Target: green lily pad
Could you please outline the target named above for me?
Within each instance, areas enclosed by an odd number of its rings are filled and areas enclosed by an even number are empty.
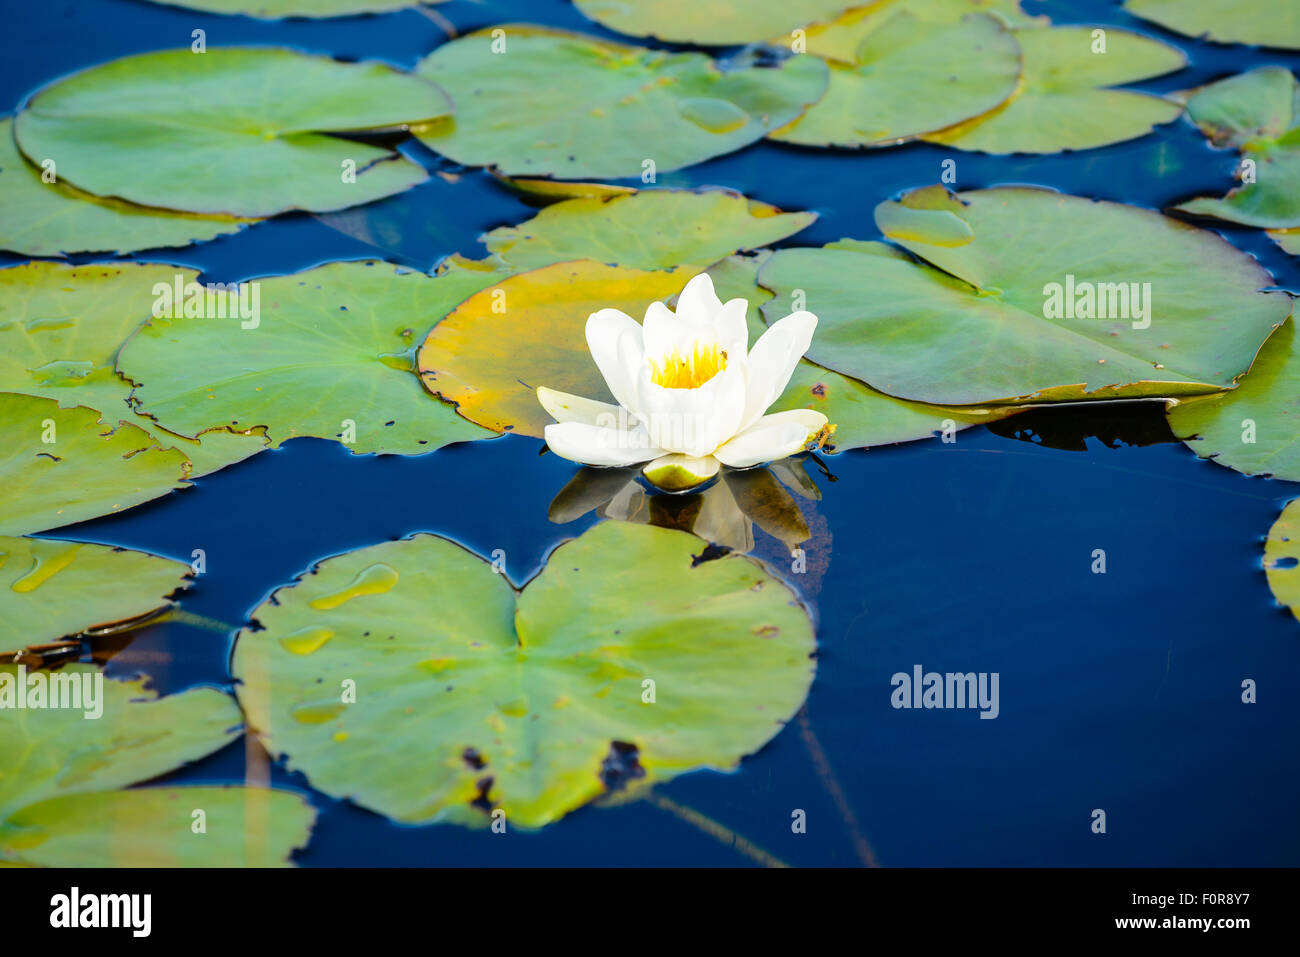
[[[1166,413],[1172,431],[1200,456],[1247,474],[1263,474],[1300,482],[1300,351],[1293,320],[1276,331],[1262,347],[1249,373],[1232,392],[1178,403]]]
[[[587,17],[619,33],[704,46],[724,46],[754,43],[837,15],[854,4],[845,0],[712,0],[708,3],[678,0],[575,0],[575,5]]]
[[[305,18],[316,19],[390,12],[426,4],[436,4],[443,0],[150,0],[156,3],[219,14],[248,16],[260,19]]]
[[[240,632],[232,661],[239,695],[250,725],[274,754],[281,754],[317,788],[405,822],[487,824],[494,809],[503,810],[510,827],[539,828],[613,789],[616,779],[643,787],[697,768],[729,769],[773,737],[802,704],[814,673],[812,626],[792,592],[757,562],[737,554],[697,563],[703,543],[685,532],[607,521],[553,552],[546,568],[519,593],[485,561],[444,538],[423,534],[330,558],[252,613],[263,629]]]
[[[128,508],[185,486],[190,462],[181,451],[160,449],[151,435],[130,423],[102,420],[98,411],[81,407],[62,409],[54,400],[0,391],[0,486],[5,490],[0,502],[0,535],[19,535],[67,525]]]
[[[933,403],[962,405],[1203,394],[1230,388],[1246,370],[1262,342],[1291,312],[1287,294],[1259,292],[1273,280],[1256,262],[1214,234],[1143,209],[1026,188],[999,188],[954,195],[932,186],[876,207],[880,230],[930,264],[871,254],[860,245],[778,251],[758,278],[784,302],[795,288],[806,291],[806,307],[821,319],[808,358],[894,396]],[[1143,307],[1124,312],[1117,291],[1101,284],[1135,283]],[[1054,317],[1067,288],[1072,287],[1075,318]],[[1111,318],[1087,318],[1086,288],[1093,291],[1091,312]]]
[[[1216,146],[1235,146],[1241,150],[1242,162],[1238,172],[1244,183],[1223,197],[1196,199],[1176,207],[1182,211],[1269,229],[1281,229],[1300,226],[1300,84],[1289,70],[1279,67],[1263,67],[1195,90],[1187,101],[1187,113]]]
[[[528,270],[559,262],[586,259],[641,269],[663,269],[685,264],[707,265],[743,249],[757,248],[782,239],[812,224],[816,213],[783,213],[778,209],[728,190],[652,190],[599,198],[577,198],[550,205],[522,225],[497,228],[482,238],[490,251],[516,270]]]
[[[316,813],[304,796],[285,790],[228,786],[182,786],[67,795],[24,807],[0,824],[0,847],[9,834],[23,863],[51,867],[173,867],[234,868],[291,866],[290,853],[308,843]],[[202,831],[195,831],[201,819]]]
[[[1300,256],[1300,228],[1288,230],[1269,231],[1269,236],[1286,252],[1294,256]]]
[[[1300,50],[1300,9],[1290,0],[1257,0],[1244,4],[1226,3],[1221,0],[1125,0],[1124,6],[1127,11],[1176,32],[1195,37],[1205,37],[1219,43],[1238,43]]]
[[[1024,74],[1018,93],[1002,107],[954,127],[924,136],[926,140],[962,149],[996,154],[1043,153],[1094,148],[1146,135],[1156,126],[1175,120],[1183,110],[1179,104],[1159,96],[1135,91],[1108,89],[1178,70],[1187,65],[1184,53],[1167,44],[1123,30],[1106,28],[1104,53],[1093,53],[1093,27],[1053,27],[1020,29],[1014,33],[1024,54]]]
[[[1272,528],[1265,543],[1264,566],[1269,585],[1277,600],[1291,609],[1300,620],[1300,498],[1288,504]]]
[[[143,866],[177,864],[220,866],[244,861],[267,863],[285,860],[292,849],[304,842],[315,814],[299,796],[283,792],[237,788],[165,788],[120,791],[213,753],[241,735],[242,718],[234,699],[215,688],[197,688],[160,698],[145,687],[145,680],[121,681],[105,679],[92,665],[71,664],[56,672],[41,672],[39,680],[51,690],[63,683],[68,700],[82,707],[18,708],[12,700],[0,710],[0,862],[55,866]],[[22,677],[30,688],[34,677],[13,665],[0,665],[0,694],[16,695],[16,682]],[[204,810],[206,833],[195,833],[193,810]],[[74,681],[83,697],[78,703],[69,690]]]
[[[554,264],[513,276],[465,300],[431,331],[416,357],[423,382],[430,392],[456,405],[460,415],[485,428],[539,437],[553,420],[537,401],[536,388],[541,386],[606,402],[613,401],[588,349],[584,330],[589,315],[607,306],[640,318],[650,303],[676,295],[699,270],[688,266],[674,271],[645,271],[584,261]]]
[[[653,168],[657,175],[740,149],[794,119],[826,90],[827,68],[817,57],[795,56],[771,68],[730,64],[725,70],[704,54],[657,51],[536,26],[509,25],[473,33],[441,46],[419,64],[417,73],[442,85],[456,103],[456,115],[413,130],[427,146],[465,165],[494,166],[507,175],[605,179],[639,176]],[[504,53],[493,53],[494,41]]]
[[[145,249],[182,246],[236,232],[252,220],[218,216],[205,216],[150,208],[98,197],[57,181],[44,183],[41,171],[27,163],[13,143],[11,118],[0,119],[0,248],[31,256],[55,257],[78,252],[104,252],[127,253]]]
[[[299,435],[340,440],[356,453],[383,452],[415,455],[454,442],[483,438],[489,435],[456,415],[454,409],[425,395],[415,374],[413,355],[426,330],[461,302],[502,275],[488,268],[456,268],[436,277],[375,262],[332,263],[299,273],[259,281],[260,317],[255,328],[243,328],[248,319],[152,318],[126,343],[118,358],[118,371],[137,385],[134,395],[143,414],[154,416],[182,435],[194,437],[211,428],[264,429],[273,447]]]
[[[161,448],[177,448],[191,460],[187,477],[198,477],[251,456],[265,447],[266,438],[256,431],[238,432],[222,429],[206,432],[197,440],[176,435],[148,417],[137,414],[128,401],[132,386],[113,369],[117,351],[129,336],[152,313],[155,284],[192,283],[197,273],[169,266],[131,263],[77,266],[47,262],[35,262],[0,271],[0,390],[55,399],[63,407],[83,406],[100,411],[110,423],[122,419],[148,432]]]
[[[0,536],[0,621],[5,622],[5,633],[0,639],[0,652],[78,635],[87,630],[130,621],[169,604],[168,595],[188,586],[189,565],[142,552],[86,543]]]
[[[442,116],[451,110],[445,95],[432,83],[378,63],[346,63],[278,48],[213,48],[199,55],[186,49],[133,55],[72,75],[36,93],[17,116],[14,131],[20,150],[36,165],[53,158],[60,179],[91,193],[149,206],[246,217],[267,216],[290,209],[325,211],[357,205],[405,190],[427,178],[424,169],[389,150],[325,134],[397,128]]]
[[[797,366],[785,391],[770,408],[771,413],[806,407],[822,412],[836,428],[831,441],[836,450],[877,446],[931,438],[937,433],[954,432],[1015,414],[1017,408],[1001,406],[984,409],[931,405],[898,399],[877,391],[864,383],[804,359]],[[764,250],[754,257],[734,256],[709,269],[719,299],[744,298],[749,302],[748,322],[751,347],[766,328],[761,308],[772,299],[772,292],[757,285],[757,274],[773,253]],[[831,246],[862,247],[864,252],[896,256],[903,255],[884,246],[846,240]],[[774,319],[780,319],[783,308],[773,303]],[[793,311],[793,304],[787,303],[786,313]]]
[[[1015,92],[1021,70],[1020,47],[1014,35],[1000,19],[988,14],[972,14],[963,19],[940,16],[936,22],[921,11],[889,5],[883,8],[870,6],[851,11],[827,26],[811,29],[807,36],[808,52],[829,58],[830,80],[825,96],[798,119],[770,134],[772,139],[811,146],[888,146],[965,121],[996,108]]]

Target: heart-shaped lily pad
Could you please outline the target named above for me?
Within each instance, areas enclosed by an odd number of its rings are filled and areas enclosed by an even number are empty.
[[[1259,353],[1249,373],[1232,392],[1181,402],[1166,413],[1173,432],[1198,454],[1246,474],[1263,474],[1300,482],[1300,347],[1293,319],[1272,334]]]
[[[45,530],[120,511],[185,486],[190,463],[183,453],[174,449],[161,450],[152,436],[130,423],[102,420],[98,411],[81,407],[62,409],[54,400],[0,391],[0,485],[5,491],[0,500],[0,535],[18,535]]]
[[[450,443],[488,436],[456,415],[453,408],[424,394],[415,373],[413,355],[425,332],[464,299],[502,276],[488,267],[459,266],[435,277],[375,262],[331,263],[297,274],[257,281],[261,315],[256,319],[152,318],[130,339],[119,355],[118,370],[137,385],[134,395],[142,413],[159,419],[182,435],[195,436],[210,428],[263,429],[274,446],[298,436],[338,439],[355,452],[424,453]]]
[[[803,145],[868,146],[890,145],[960,123],[1000,106],[1016,89],[1021,70],[1020,48],[1012,32],[996,16],[974,13],[963,19],[943,14],[936,19],[897,5],[859,7],[823,27],[810,28],[807,36],[808,52],[828,58],[831,78],[825,96],[798,119],[771,134],[771,138]]]
[[[133,55],[78,73],[37,92],[17,116],[14,130],[19,148],[34,165],[53,158],[60,179],[89,192],[148,206],[249,217],[266,216],[290,209],[321,211],[345,208],[402,191],[428,178],[423,168],[386,149],[328,135],[390,129],[443,116],[451,110],[445,95],[432,83],[378,63],[346,63],[280,48],[215,48],[203,53],[174,50]]]
[[[1089,149],[1146,135],[1157,125],[1174,121],[1181,113],[1181,105],[1158,96],[1135,91],[1108,89],[1178,70],[1187,64],[1185,54],[1170,45],[1123,30],[1106,29],[1103,48],[1090,27],[1028,28],[1015,31],[1024,58],[1023,77],[1017,94],[1003,106],[986,115],[925,137],[929,141],[964,149],[996,154],[1050,152]]]
[[[4,622],[4,633],[0,638],[0,653],[80,634],[84,631],[135,619],[167,605],[169,594],[187,586],[188,565],[147,553],[87,543],[0,536],[0,621]]]
[[[649,303],[676,295],[699,269],[686,266],[675,271],[645,271],[582,260],[551,265],[513,276],[467,299],[432,330],[418,353],[418,367],[426,389],[457,406],[460,415],[486,428],[540,437],[553,420],[537,400],[536,389],[541,386],[607,402],[612,400],[589,351],[584,330],[589,315],[603,308],[616,308],[639,320]]]
[[[802,704],[814,672],[812,624],[790,590],[756,561],[737,555],[701,562],[702,542],[686,532],[607,521],[554,551],[545,569],[519,593],[485,561],[445,539],[423,534],[330,558],[252,612],[261,629],[240,632],[232,663],[247,720],[274,754],[282,754],[319,789],[403,821],[487,824],[497,808],[514,827],[539,828],[629,780],[648,785],[696,768],[730,768],[771,739]]]
[[[1220,0],[1125,0],[1124,7],[1132,14],[1159,24],[1168,29],[1193,37],[1204,37],[1220,43],[1238,43],[1300,50],[1300,7],[1291,0],[1253,0],[1249,3],[1231,3]]]
[[[785,391],[768,410],[773,413],[801,407],[821,411],[836,428],[831,440],[834,449],[862,448],[929,438],[936,433],[950,433],[1014,414],[1018,409],[1001,405],[984,409],[932,405],[902,400],[883,394],[859,381],[804,359],[799,362]],[[772,299],[772,293],[756,284],[759,270],[772,254],[765,250],[754,256],[733,256],[708,270],[720,299],[743,298],[748,301],[749,340],[751,347],[766,329],[760,309]],[[846,240],[834,245],[862,248],[864,252],[899,257],[905,255],[889,247]],[[773,303],[774,319],[797,310],[794,303],[789,302],[787,309]]]
[[[1217,146],[1234,146],[1241,150],[1242,162],[1237,173],[1244,183],[1221,198],[1200,198],[1178,206],[1183,211],[1269,229],[1280,229],[1300,226],[1300,84],[1290,70],[1280,67],[1264,67],[1211,84],[1194,92],[1187,100],[1187,113]]]
[[[207,216],[146,207],[94,196],[57,180],[57,165],[46,174],[54,177],[49,183],[42,179],[43,171],[29,164],[14,145],[11,119],[0,120],[0,248],[27,255],[52,257],[77,252],[104,252],[127,253],[144,249],[183,246],[237,231],[252,220],[221,216]]]
[[[14,665],[0,665],[0,862],[59,866],[263,865],[286,862],[290,851],[306,842],[315,813],[300,796],[287,792],[239,788],[161,788],[118,790],[156,777],[216,751],[239,736],[243,719],[232,697],[213,688],[198,688],[160,698],[140,681],[107,680],[91,665],[71,664],[56,672],[26,672]],[[34,687],[44,687],[43,706],[35,706]],[[68,707],[48,707],[55,695]],[[203,811],[201,832],[194,811]]]
[[[778,251],[761,271],[759,282],[776,292],[783,305],[797,288],[820,321],[809,355],[811,360],[899,397],[942,404],[971,404],[1205,394],[1228,388],[1246,371],[1265,337],[1291,313],[1288,295],[1259,291],[1273,281],[1257,263],[1214,234],[1143,209],[1027,188],[999,188],[954,195],[932,186],[876,207],[876,220],[883,232],[934,266],[866,253],[860,245]]]
[[[137,414],[128,401],[131,387],[113,368],[119,348],[152,312],[157,285],[173,288],[178,280],[183,286],[196,279],[193,271],[160,265],[129,263],[77,266],[48,262],[35,262],[0,271],[0,390],[52,398],[66,408],[79,405],[99,410],[109,422],[125,420],[149,433],[161,448],[177,448],[190,459],[189,477],[198,477],[255,454],[267,445],[264,436],[255,431],[238,432],[222,429],[205,432],[197,440],[173,434],[148,417]]]
[[[651,50],[537,26],[509,25],[473,33],[439,47],[417,67],[417,72],[443,86],[456,104],[456,115],[415,129],[416,135],[431,148],[462,164],[498,167],[504,174],[579,178],[619,178],[673,170],[740,149],[794,119],[826,90],[827,68],[817,57],[795,56],[771,67],[731,63],[724,68],[703,54]]]
[[[708,265],[742,249],[753,249],[781,240],[813,223],[816,213],[786,213],[728,190],[651,190],[598,198],[577,198],[547,206],[535,217],[519,225],[497,228],[482,238],[489,250],[516,270],[528,270],[559,262],[584,259],[640,269],[670,269],[682,264]]]
[[[1300,498],[1288,504],[1270,531],[1264,548],[1264,567],[1271,590],[1278,601],[1291,609],[1300,620]]]
[[[651,36],[661,40],[708,46],[725,46],[758,42],[781,33],[832,17],[854,4],[845,0],[711,0],[707,3],[681,0],[575,0],[575,4],[584,15],[619,33],[637,36]]]

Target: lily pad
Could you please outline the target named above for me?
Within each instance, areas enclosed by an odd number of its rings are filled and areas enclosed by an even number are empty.
[[[556,203],[520,225],[497,228],[482,238],[489,250],[515,270],[528,270],[559,262],[586,259],[641,269],[663,269],[685,264],[708,265],[742,249],[757,248],[782,239],[812,224],[816,213],[783,213],[774,206],[748,199],[732,190],[652,190],[600,198],[578,198]]]
[[[584,15],[619,33],[704,46],[724,46],[754,43],[834,16],[855,4],[844,0],[712,0],[708,4],[688,0],[575,0],[575,4]]]
[[[768,410],[772,413],[805,407],[822,412],[837,427],[831,441],[836,450],[868,447],[926,439],[947,431],[951,433],[1015,414],[1016,407],[998,406],[985,409],[941,406],[902,400],[879,392],[864,383],[804,359],[797,366],[785,391]],[[749,302],[749,335],[751,346],[766,329],[761,310],[774,294],[756,284],[759,270],[772,254],[766,250],[753,257],[734,256],[709,269],[719,299],[744,298]],[[832,246],[867,247],[864,252],[896,256],[903,255],[879,244],[859,244],[847,239]],[[788,309],[773,304],[774,319],[794,309],[787,300]]]
[[[126,509],[185,486],[190,461],[176,449],[161,450],[152,436],[128,422],[100,421],[100,412],[82,407],[63,409],[53,400],[0,391],[0,486],[5,490],[0,502],[0,535],[19,535],[62,526]]]
[[[166,422],[170,428],[191,438],[217,426],[236,429],[263,428],[273,447],[298,436],[338,439],[356,453],[381,452],[416,455],[453,442],[483,438],[489,435],[455,415],[454,409],[422,392],[412,358],[426,330],[455,306],[502,275],[487,268],[456,268],[436,277],[375,262],[332,263],[296,274],[259,280],[260,316],[255,327],[243,328],[251,319],[151,318],[127,343],[118,357],[118,371],[137,385],[134,395],[142,413]]]
[[[1300,620],[1300,498],[1288,504],[1272,528],[1265,543],[1264,558],[1264,567],[1271,590],[1278,601],[1292,610],[1296,617]]]
[[[12,700],[0,710],[0,862],[57,866],[142,866],[174,864],[222,865],[282,861],[305,840],[315,814],[301,797],[285,792],[237,788],[162,788],[118,790],[156,777],[220,749],[240,735],[242,719],[234,698],[214,688],[198,688],[160,698],[145,687],[145,680],[107,680],[91,665],[71,664],[56,672],[41,672],[37,680],[76,703],[70,688],[76,683],[82,707],[18,708]],[[30,688],[34,677],[13,665],[0,665],[0,694],[17,695],[16,683],[21,677]],[[195,809],[206,812],[206,834],[193,831]],[[86,688],[96,700],[87,708]]]
[[[649,304],[677,294],[699,269],[686,266],[675,271],[645,271],[585,261],[553,264],[513,276],[468,298],[433,329],[418,352],[418,368],[427,390],[456,405],[461,416],[486,428],[540,437],[552,418],[540,405],[535,391],[538,386],[608,402],[612,400],[588,349],[584,330],[589,314],[611,307],[640,318]]]
[[[1242,162],[1238,172],[1244,183],[1221,198],[1201,198],[1177,206],[1182,211],[1269,229],[1281,229],[1300,226],[1300,84],[1289,70],[1279,67],[1264,67],[1211,84],[1194,92],[1187,100],[1188,114],[1216,146],[1234,146],[1241,150]]]
[[[884,233],[933,265],[871,253],[861,245],[778,251],[758,277],[783,300],[798,287],[820,323],[808,357],[894,396],[935,403],[965,405],[1203,394],[1231,388],[1251,363],[1262,342],[1291,312],[1287,294],[1262,292],[1273,280],[1256,262],[1214,234],[1143,209],[1027,188],[999,188],[954,195],[932,186],[878,206],[875,219]],[[1126,311],[1119,292],[1132,290],[1138,284]]]
[[[456,115],[413,130],[431,148],[464,165],[495,166],[508,175],[606,179],[639,176],[652,167],[659,174],[740,149],[794,119],[826,90],[827,68],[816,56],[794,56],[774,66],[755,66],[736,61],[723,68],[702,53],[651,50],[537,26],[509,25],[470,34],[439,47],[416,67],[418,74],[444,86],[456,104]]]
[[[240,632],[233,657],[238,693],[250,723],[273,754],[281,754],[318,789],[405,822],[487,824],[494,809],[501,809],[510,827],[539,828],[626,782],[646,786],[697,768],[729,769],[773,737],[802,704],[814,673],[812,626],[791,591],[757,562],[737,554],[700,562],[701,541],[685,532],[607,521],[554,551],[545,569],[519,593],[485,561],[447,540],[423,534],[330,558],[254,611],[260,629]],[[344,704],[352,682],[356,701]]]
[[[1205,37],[1219,43],[1238,43],[1300,50],[1300,8],[1291,0],[1257,0],[1244,4],[1225,3],[1220,0],[1125,0],[1124,6],[1127,11],[1176,32],[1195,37]]]
[[[1294,256],[1300,256],[1300,228],[1296,229],[1273,231],[1269,232],[1270,237],[1286,252]]]
[[[937,22],[908,8],[868,6],[851,11],[827,26],[811,29],[807,35],[808,52],[829,58],[830,82],[824,97],[799,118],[770,134],[772,139],[811,146],[888,146],[959,123],[998,107],[1015,92],[1021,69],[1020,47],[1013,33],[997,17],[977,13],[951,23],[944,17]],[[850,60],[840,62],[851,47]]]
[[[57,181],[44,183],[41,170],[28,164],[13,143],[11,118],[0,119],[0,248],[27,255],[51,257],[80,252],[104,252],[127,253],[145,249],[182,246],[236,232],[252,220],[220,216],[205,216],[151,208],[98,197]]]
[[[390,12],[426,4],[436,4],[443,0],[150,0],[156,3],[219,14],[248,16],[260,19],[305,18],[316,19]]]
[[[1175,71],[1187,65],[1185,54],[1170,45],[1113,27],[1105,30],[1105,53],[1095,53],[1092,27],[1021,28],[1014,33],[1024,54],[1024,75],[1015,97],[991,113],[927,136],[926,140],[962,149],[996,154],[1043,153],[1094,148],[1146,135],[1157,125],[1174,121],[1183,110],[1179,104],[1154,94],[1110,88]]]
[[[14,131],[20,150],[36,165],[53,158],[60,179],[91,193],[148,206],[248,217],[267,216],[290,209],[325,211],[354,206],[402,191],[428,178],[424,169],[389,150],[326,134],[392,129],[446,115],[451,110],[445,94],[430,82],[378,63],[345,63],[284,49],[231,47],[194,54],[188,49],[146,53],[120,59],[70,76],[36,93],[16,118]]]
[[[1247,474],[1263,474],[1300,482],[1300,350],[1293,320],[1272,334],[1259,353],[1248,375],[1229,393],[1182,402],[1169,409],[1167,415],[1172,431],[1200,456]]]
[[[78,635],[87,630],[129,621],[168,605],[168,595],[188,586],[189,565],[142,552],[86,543],[0,536],[0,621],[5,622],[5,633],[0,639],[0,652]]]
[[[128,401],[132,386],[114,371],[114,362],[120,346],[152,312],[155,284],[191,283],[197,275],[191,270],[159,265],[130,263],[76,266],[47,262],[35,262],[0,271],[0,390],[55,399],[63,407],[83,406],[100,411],[110,423],[122,419],[148,432],[161,448],[177,448],[191,460],[187,477],[198,477],[251,456],[265,447],[266,440],[259,432],[234,432],[222,429],[206,432],[197,440],[176,435],[148,417],[137,414]]]

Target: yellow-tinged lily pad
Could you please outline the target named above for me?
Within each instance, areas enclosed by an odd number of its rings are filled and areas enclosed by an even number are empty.
[[[1102,39],[1095,36],[1093,27],[1021,28],[1014,33],[1024,54],[1024,76],[1014,98],[991,113],[923,137],[927,140],[961,149],[997,154],[1050,152],[1090,149],[1146,135],[1156,126],[1173,121],[1183,112],[1180,104],[1159,96],[1136,91],[1109,89],[1178,70],[1187,64],[1184,53],[1167,44],[1123,30],[1107,28]]]
[[[1237,173],[1243,184],[1221,198],[1199,198],[1176,207],[1185,212],[1273,230],[1300,227],[1300,84],[1290,70],[1280,67],[1264,67],[1216,82],[1192,92],[1187,101],[1187,114],[1217,146],[1238,147],[1242,158]]]
[[[689,0],[575,0],[575,4],[584,15],[619,33],[637,36],[651,36],[661,40],[708,46],[723,46],[752,43],[829,18],[854,5],[853,0],[710,0],[706,3]]]
[[[813,676],[815,642],[810,620],[790,589],[757,562],[737,554],[704,561],[701,541],[685,532],[607,521],[555,550],[544,570],[518,593],[482,559],[444,538],[423,534],[330,558],[252,612],[259,629],[240,632],[232,663],[247,720],[273,754],[281,754],[318,789],[408,823],[444,821],[485,826],[497,818],[513,828],[538,828],[615,789],[649,785],[697,768],[730,769],[773,737],[801,706]]]
[[[650,190],[598,198],[575,198],[548,206],[536,216],[518,225],[497,228],[482,238],[489,250],[515,270],[528,270],[559,262],[584,259],[640,269],[663,269],[685,264],[708,265],[742,249],[753,249],[781,240],[810,225],[816,218],[815,212],[784,213],[774,206],[749,199],[731,190]]]
[[[995,109],[1015,92],[1021,71],[1020,45],[1004,22],[991,14],[971,13],[963,19],[949,10],[914,9],[895,4],[857,8],[828,24],[808,30],[807,52],[827,58],[831,79],[825,95],[800,118],[770,134],[773,139],[810,146],[888,146],[960,123]]]
[[[460,414],[472,422],[498,432],[511,431],[540,438],[552,419],[539,402],[535,390],[540,386],[605,402],[613,401],[588,348],[584,329],[589,315],[603,308],[615,308],[639,320],[650,303],[676,295],[700,269],[686,266],[673,271],[646,271],[583,261],[557,263],[511,277],[468,298],[433,329],[418,352],[418,365],[424,385],[435,395],[455,404]]]
[[[769,407],[771,413],[806,407],[823,413],[836,427],[830,443],[834,450],[861,448],[932,438],[936,433],[949,435],[972,426],[1004,418],[1018,411],[1015,407],[997,406],[983,409],[933,405],[903,400],[882,393],[861,382],[803,358],[797,366],[784,393]],[[709,269],[719,299],[745,298],[748,302],[749,339],[752,345],[767,328],[761,308],[773,298],[772,292],[757,285],[757,273],[773,253],[765,250],[754,256],[733,256]],[[832,246],[859,247],[865,252],[898,257],[903,255],[889,247],[846,240]],[[775,319],[796,310],[796,303],[787,300],[785,309],[777,302],[770,307]]]
[[[607,179],[663,173],[740,149],[794,119],[825,92],[828,70],[818,57],[795,56],[771,67],[735,62],[722,67],[703,53],[652,50],[537,26],[512,24],[473,33],[439,47],[417,67],[417,73],[442,85],[456,104],[455,115],[413,130],[426,145],[462,164],[495,167],[509,175]]]
[[[53,672],[34,672],[17,665],[0,665],[0,862],[56,866],[226,866],[286,863],[291,850],[306,843],[315,811],[296,793],[247,788],[159,788],[119,790],[156,777],[216,751],[240,736],[242,719],[234,698],[214,688],[197,688],[160,698],[140,680],[108,680],[94,667],[75,663]]]
[[[269,20],[288,18],[305,18],[316,19],[391,12],[424,4],[436,4],[444,0],[150,0],[156,3],[219,14],[240,15]]]
[[[389,150],[327,134],[393,129],[447,115],[452,107],[435,84],[379,63],[346,63],[285,48],[213,48],[199,54],[187,49],[146,53],[119,59],[67,77],[36,93],[14,120],[18,147],[35,166],[52,158],[60,180],[94,194],[148,206],[245,217],[266,216],[292,209],[323,211],[346,208],[402,191],[428,178],[424,169]]]
[[[235,232],[254,220],[223,216],[209,216],[145,207],[92,195],[57,180],[57,164],[44,170],[31,165],[19,152],[12,138],[12,118],[0,119],[0,248],[27,255],[53,257],[76,252],[104,252],[127,253],[145,249],[182,246]]]
[[[1300,228],[1295,229],[1270,231],[1269,236],[1286,252],[1294,256],[1300,256]]]
[[[8,652],[136,619],[169,604],[168,595],[188,586],[189,565],[143,552],[79,542],[0,536],[0,622],[4,623],[0,652]]]
[[[1262,474],[1300,482],[1300,347],[1293,319],[1273,333],[1260,351],[1248,374],[1232,392],[1180,402],[1167,412],[1171,430],[1199,455],[1246,474]]]
[[[452,407],[425,394],[415,373],[414,354],[428,329],[462,301],[504,275],[489,268],[454,267],[435,277],[377,262],[332,263],[296,274],[257,281],[261,314],[255,319],[151,318],[127,343],[118,357],[118,371],[137,385],[133,396],[143,414],[155,416],[181,435],[196,436],[211,428],[263,429],[274,447],[299,435],[338,440],[355,453],[421,454],[454,442],[489,436],[457,415]]]
[[[63,409],[54,400],[0,391],[0,486],[5,490],[0,500],[0,535],[19,535],[54,528],[123,510],[187,485],[189,462],[183,452],[159,448],[153,436],[132,424],[105,418],[96,410],[79,407]]]
[[[1223,0],[1125,0],[1124,6],[1128,12],[1174,31],[1193,37],[1204,37],[1220,43],[1238,43],[1300,50],[1300,6],[1292,0],[1252,0],[1248,3],[1234,3]]]
[[[127,263],[74,266],[50,262],[34,262],[0,271],[0,390],[54,399],[63,407],[83,406],[100,411],[108,422],[127,421],[149,433],[161,448],[177,448],[190,459],[189,478],[199,477],[255,454],[267,445],[259,431],[211,430],[194,439],[175,435],[150,417],[139,415],[128,401],[132,386],[113,369],[119,348],[152,312],[158,286],[185,286],[196,280],[194,271],[165,265]]]
[[[1271,590],[1278,601],[1292,610],[1296,617],[1300,620],[1300,498],[1287,505],[1270,531],[1264,548],[1264,567]]]
[[[797,288],[820,321],[808,358],[894,396],[940,404],[977,404],[1206,394],[1234,387],[1271,331],[1291,313],[1287,294],[1261,291],[1273,280],[1255,261],[1214,234],[1147,210],[1029,188],[997,188],[954,195],[932,186],[878,206],[875,217],[882,231],[928,263],[869,253],[859,244],[778,251],[761,271],[759,282],[778,293],[778,312]]]

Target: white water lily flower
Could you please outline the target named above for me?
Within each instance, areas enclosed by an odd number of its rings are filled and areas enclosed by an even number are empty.
[[[825,414],[803,408],[765,415],[767,409],[781,394],[809,345],[818,319],[809,312],[796,312],[771,325],[749,351],[745,299],[720,302],[707,273],[694,277],[679,295],[676,314],[659,301],[649,305],[642,325],[617,309],[602,309],[587,318],[586,337],[591,354],[618,406],[538,387],[539,402],[557,422],[545,428],[546,443],[558,456],[586,465],[625,466],[648,462],[642,472],[657,486],[677,490],[693,487],[717,474],[720,464],[739,469],[787,457],[805,448],[828,425]]]

